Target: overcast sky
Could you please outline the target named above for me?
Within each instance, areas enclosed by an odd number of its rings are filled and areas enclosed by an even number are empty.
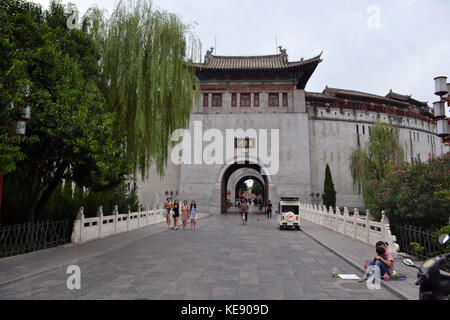
[[[391,90],[403,94],[412,94],[415,99],[429,102],[430,107],[438,98],[434,94],[434,78],[441,75],[450,76],[450,0],[387,0],[383,1],[371,0],[279,0],[275,1],[257,0],[153,0],[155,9],[163,9],[176,14],[186,23],[196,22],[195,33],[202,42],[203,53],[216,42],[216,55],[264,55],[276,53],[276,42],[287,49],[290,61],[311,58],[323,51],[323,61],[318,67],[306,87],[307,91],[322,92],[325,86],[362,91],[385,96]],[[82,0],[62,0],[63,3],[74,2],[82,15],[93,3],[111,13],[114,7],[114,1]],[[33,0],[48,7],[50,0]]]

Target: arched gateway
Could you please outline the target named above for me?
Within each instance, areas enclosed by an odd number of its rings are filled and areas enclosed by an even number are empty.
[[[203,62],[197,65],[197,75],[200,81],[200,99],[193,105],[189,128],[193,147],[186,156],[188,161],[177,165],[169,160],[165,177],[161,180],[155,170],[151,171],[148,181],[138,183],[139,199],[144,206],[163,199],[165,191],[178,191],[179,200],[196,200],[202,212],[220,213],[226,210],[227,192],[249,173],[262,181],[266,195],[276,206],[280,196],[297,196],[304,202],[310,201],[310,194],[322,193],[326,164],[330,166],[337,193],[337,206],[359,207],[363,205],[362,198],[353,190],[348,158],[354,148],[364,146],[369,138],[370,128],[377,120],[398,125],[400,129],[400,141],[405,150],[405,160],[414,161],[418,154],[439,156],[449,150],[436,135],[436,125],[427,103],[391,91],[385,96],[327,87],[323,92],[306,92],[305,88],[310,78],[322,60],[320,55],[313,58],[289,61],[286,50],[282,49],[279,54],[262,56],[215,56],[210,49]],[[204,155],[210,153],[215,142],[219,147],[222,142],[218,137],[213,138],[212,130],[219,131],[224,137],[229,129],[235,129],[276,132],[276,139],[269,139],[265,149],[260,146],[255,138],[245,135],[226,142],[235,152],[242,144],[249,153],[254,147],[257,152],[257,160],[244,162],[234,161],[204,161]],[[265,165],[268,156],[277,166],[275,172],[267,172]],[[212,154],[217,156],[217,149]]]
[[[264,174],[264,172],[258,164],[251,163],[248,161],[244,163],[234,163],[228,166],[222,176],[221,183],[221,201],[221,205],[220,209],[221,213],[225,213],[227,211],[228,187],[229,181],[232,174],[239,171],[243,169],[251,169],[257,173],[244,173],[243,176],[238,179],[233,183],[236,190],[237,186],[249,178],[253,178],[259,180],[263,186],[264,192],[264,199],[268,199],[269,195],[269,191],[270,187],[268,175]],[[237,193],[238,189],[234,192]]]

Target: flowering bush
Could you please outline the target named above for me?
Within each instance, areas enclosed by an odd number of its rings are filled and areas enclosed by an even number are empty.
[[[447,154],[439,158],[429,158],[427,163],[419,160],[411,164],[406,162],[396,163],[391,171],[378,181],[375,177],[368,183],[368,196],[365,200],[368,208],[379,218],[383,209],[385,211],[392,224],[405,224],[414,225],[429,229],[436,229],[448,224],[450,215],[450,199],[449,195],[450,185],[450,155]]]

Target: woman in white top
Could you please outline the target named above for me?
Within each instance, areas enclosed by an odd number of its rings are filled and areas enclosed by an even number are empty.
[[[191,230],[195,230],[196,224],[196,219],[198,218],[197,213],[197,206],[195,201],[192,201],[190,208],[190,212],[191,226]]]

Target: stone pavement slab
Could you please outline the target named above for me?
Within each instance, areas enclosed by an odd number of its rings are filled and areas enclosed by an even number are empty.
[[[0,286],[29,277],[37,275],[54,269],[76,264],[80,261],[95,257],[106,252],[112,252],[118,248],[149,237],[168,230],[166,221],[160,223],[131,231],[114,235],[109,237],[95,240],[83,244],[75,245],[70,243],[62,246],[34,252],[23,255],[4,258],[0,259]],[[207,218],[210,214],[199,213],[199,219]]]
[[[373,246],[351,238],[311,222],[304,219],[302,222],[302,231],[306,234],[361,271],[358,275],[362,276],[365,272],[364,267],[365,262],[370,258],[375,256],[375,243]],[[402,262],[403,257],[400,255],[394,255],[394,270],[402,273],[407,276],[407,280],[399,280],[381,281],[383,286],[401,298],[407,300],[418,300],[418,287],[414,285],[417,278],[416,269],[406,267]],[[421,262],[416,262],[420,265]]]
[[[107,250],[107,243],[98,247],[99,253],[77,261],[81,271],[81,290],[67,290],[66,281],[68,276],[64,267],[56,268],[0,286],[0,299],[156,299],[188,299],[217,300],[225,299],[249,300],[272,299],[276,300],[335,299],[367,300],[390,299],[399,298],[384,288],[380,290],[369,290],[365,284],[358,283],[348,288],[348,282],[330,277],[334,267],[351,274],[359,271],[354,267],[303,233],[280,231],[275,220],[262,219],[258,222],[253,213],[247,225],[243,225],[239,215],[212,215],[199,221],[196,231],[186,230],[159,232]],[[302,258],[310,258],[320,262],[305,262]],[[17,257],[16,264],[20,265],[20,257]],[[104,239],[95,241],[103,244]],[[114,243],[114,237],[108,241]],[[160,231],[165,229],[163,224]]]

